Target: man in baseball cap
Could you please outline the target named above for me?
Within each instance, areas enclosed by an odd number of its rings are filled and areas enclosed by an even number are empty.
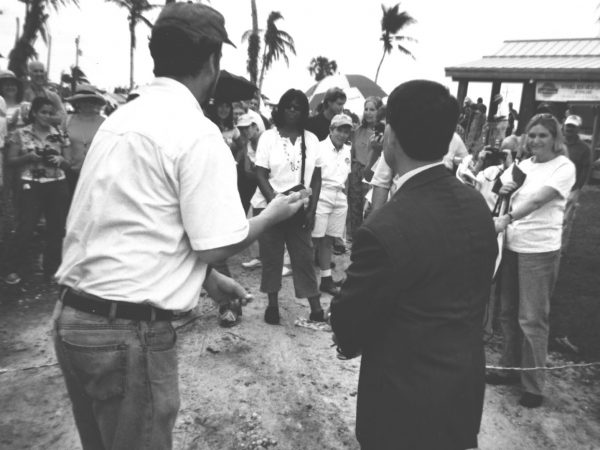
[[[179,406],[176,335],[171,322],[177,313],[189,311],[196,306],[202,286],[218,304],[239,308],[251,297],[240,284],[209,267],[246,248],[262,231],[292,216],[303,204],[299,194],[276,197],[258,217],[247,220],[237,189],[236,164],[216,125],[204,116],[201,105],[212,96],[219,74],[222,43],[230,43],[221,14],[203,4],[179,3],[166,5],[153,28],[149,45],[156,79],[137,97],[115,111],[100,127],[87,154],[67,222],[62,264],[56,275],[61,294],[55,310],[54,338],[57,357],[65,378],[83,448],[143,449],[172,449],[172,432]]]
[[[351,117],[345,114],[338,114],[332,117],[330,124],[330,134],[319,145],[319,150],[322,163],[322,184],[316,211],[315,225],[311,233],[316,245],[321,278],[319,289],[323,292],[336,296],[340,291],[332,277],[331,264],[334,239],[343,237],[348,206],[346,191],[346,182],[351,169],[351,146],[345,143],[349,140],[353,125]]]

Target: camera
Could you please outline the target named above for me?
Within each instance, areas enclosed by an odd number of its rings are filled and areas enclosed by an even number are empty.
[[[385,129],[386,124],[383,122],[377,122],[374,127],[374,130],[376,134],[383,134]]]
[[[48,145],[47,145],[40,149],[39,148],[35,150],[36,154],[42,157],[44,166],[50,167],[54,167],[56,165],[49,159],[53,156],[58,156],[59,152]]]
[[[502,164],[506,161],[507,155],[505,152],[496,147],[487,146],[483,149],[486,153],[482,169],[485,169],[492,166],[497,166]]]

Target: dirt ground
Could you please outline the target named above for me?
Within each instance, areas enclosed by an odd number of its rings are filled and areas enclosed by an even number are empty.
[[[267,299],[258,291],[260,271],[245,271],[239,266],[245,255],[230,259],[231,272],[255,295],[255,301],[245,308],[242,323],[229,330],[217,326],[217,312],[209,299],[202,299],[198,308],[190,315],[178,321],[181,408],[174,431],[174,448],[179,449],[359,449],[354,437],[354,421],[359,360],[339,361],[331,344],[331,332],[294,326],[294,320],[309,315],[306,301],[292,298],[292,278],[285,278],[281,303],[282,325],[266,326],[262,318]],[[56,287],[44,287],[41,279],[35,278],[19,287],[0,286],[0,449],[79,449],[80,445],[62,378],[50,342],[50,317],[56,295]],[[519,391],[513,387],[487,387],[480,439],[480,449],[600,449],[600,366],[588,368],[573,368],[549,372],[546,400],[543,407],[531,411],[518,406]],[[574,234],[573,250],[564,266],[557,290],[560,305],[582,305],[583,310],[569,316],[574,338],[587,350],[582,356],[567,357],[556,352],[550,354],[548,365],[555,365],[598,360],[598,271],[600,232],[598,228],[600,189],[594,187],[585,191]],[[493,336],[487,346],[489,363],[497,362],[501,337]],[[335,257],[337,278],[348,264],[349,256]],[[593,273],[593,280],[582,284],[582,275]],[[324,295],[322,304],[327,305],[331,297]]]

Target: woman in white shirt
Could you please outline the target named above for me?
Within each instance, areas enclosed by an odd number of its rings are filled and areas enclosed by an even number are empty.
[[[500,194],[512,194],[510,212],[495,219],[496,231],[501,232],[506,230],[505,248],[501,267],[501,321],[504,337],[504,345],[501,364],[507,367],[545,367],[548,341],[550,298],[558,275],[562,227],[566,200],[575,181],[575,167],[567,156],[559,123],[551,114],[538,114],[531,119],[526,128],[526,146],[533,156],[521,162],[518,167],[527,175],[521,188],[513,182],[506,183],[500,190]],[[521,382],[523,391],[520,402],[522,406],[532,408],[540,406],[543,400],[544,370],[529,370],[518,373],[489,373],[486,377],[488,384],[509,384]]]
[[[312,189],[308,205],[292,218],[271,228],[262,235],[259,241],[262,264],[261,291],[268,294],[268,306],[265,312],[265,321],[270,324],[278,324],[280,319],[278,305],[278,293],[281,288],[281,282],[285,245],[289,252],[296,298],[308,298],[311,310],[310,321],[324,321],[325,317],[320,302],[320,295],[313,263],[313,252],[311,236],[321,184],[321,163],[319,153],[319,142],[316,136],[305,129],[309,108],[305,94],[298,90],[290,89],[281,98],[273,117],[275,126],[261,135],[256,152],[256,164],[258,188],[251,201],[255,214],[259,214],[275,196],[294,190]]]

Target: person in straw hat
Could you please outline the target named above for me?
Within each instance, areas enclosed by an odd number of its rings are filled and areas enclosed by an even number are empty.
[[[72,196],[74,192],[80,173],[82,165],[91,143],[99,128],[106,118],[100,114],[103,107],[107,102],[94,86],[85,84],[78,86],[74,95],[65,99],[73,105],[75,112],[67,117],[65,125],[65,131],[69,137],[70,145],[65,151],[65,156],[69,162],[70,166],[66,173],[70,194]]]

